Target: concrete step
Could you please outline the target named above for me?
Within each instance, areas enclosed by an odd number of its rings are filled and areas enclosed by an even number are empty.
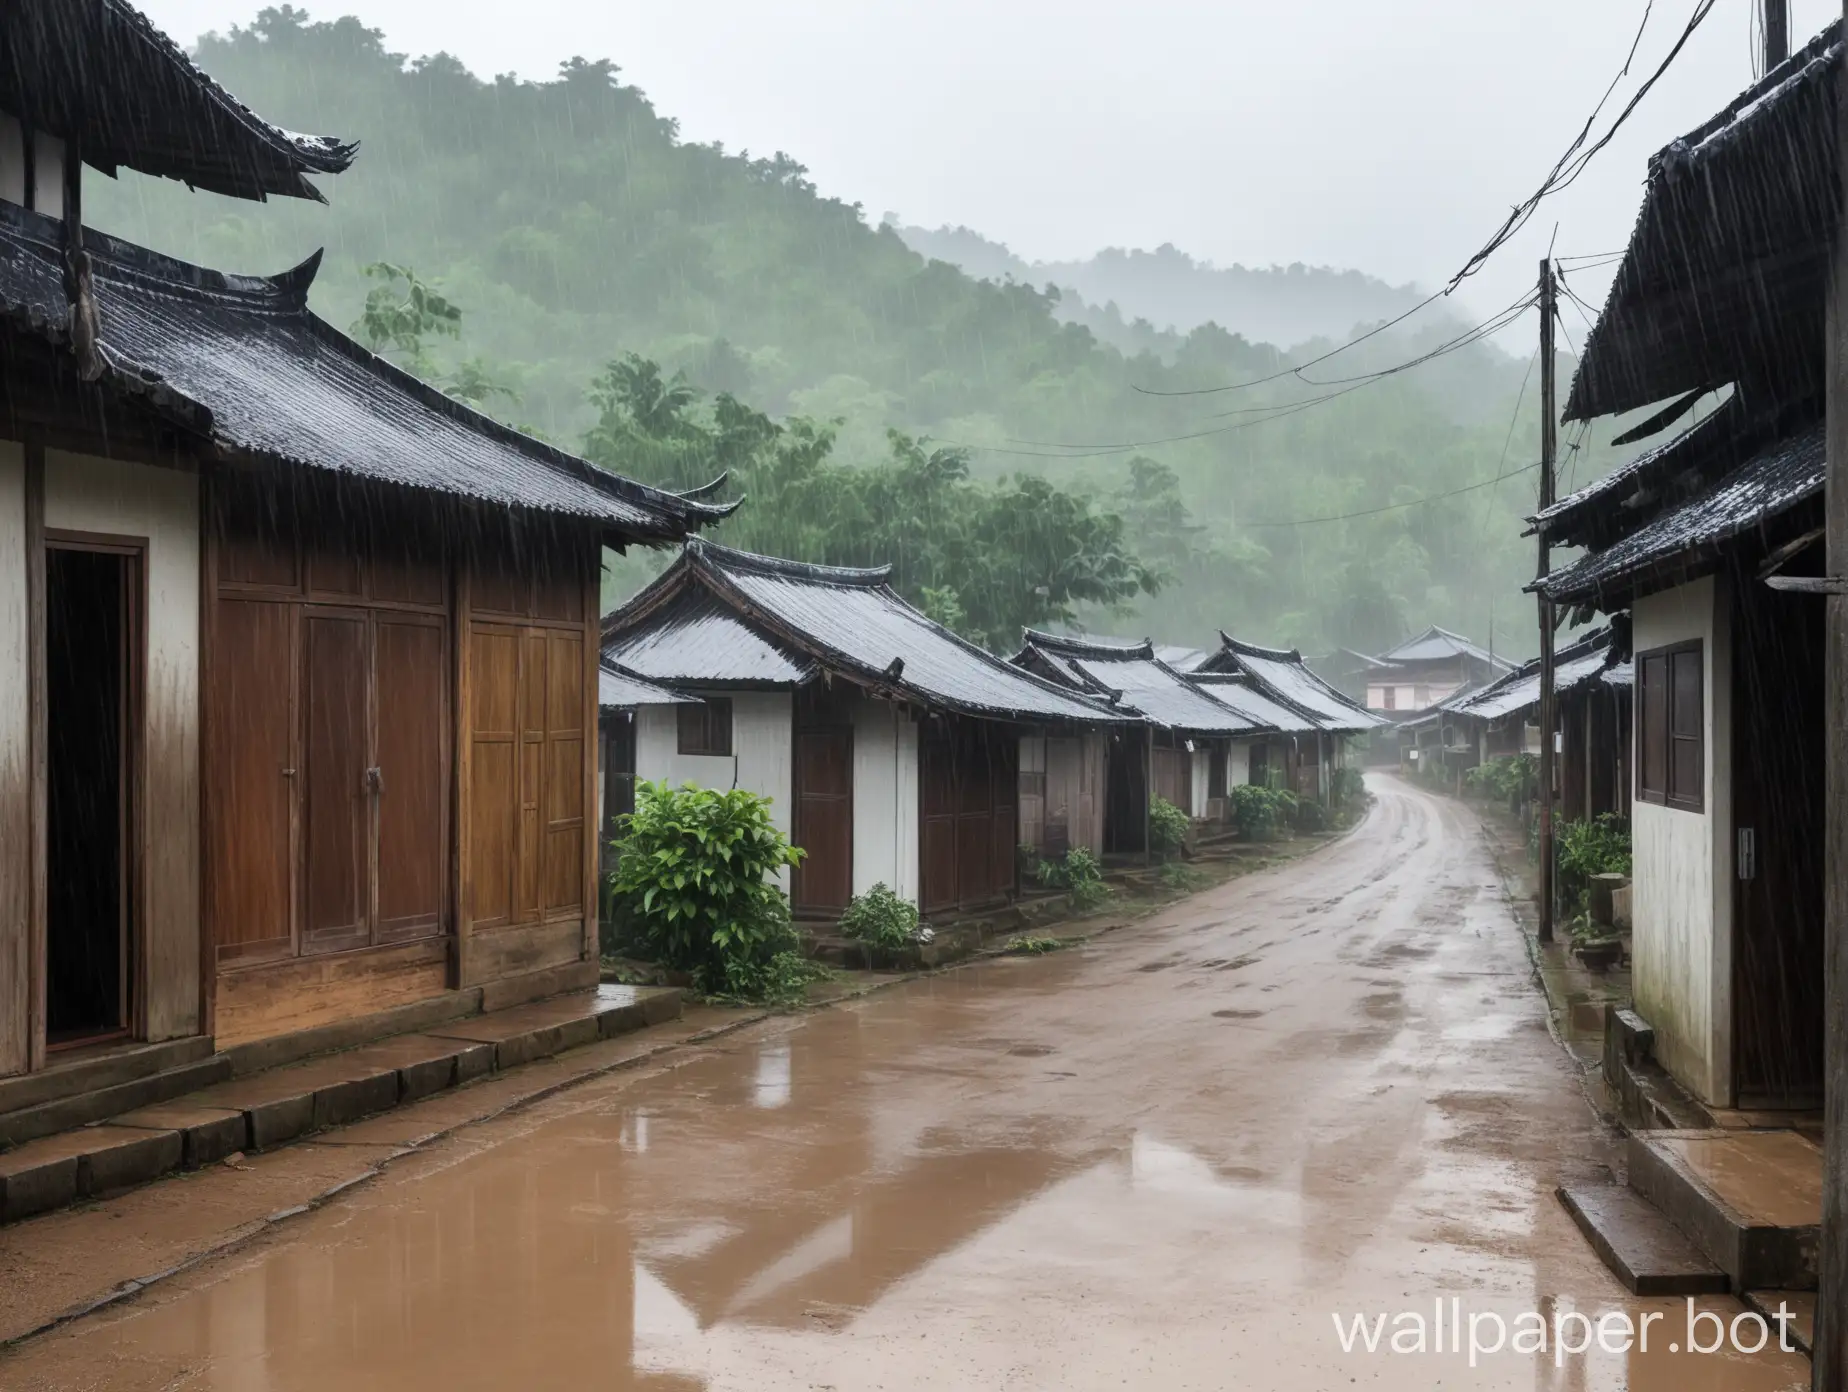
[[[1678,1296],[1723,1293],[1729,1289],[1729,1278],[1659,1211],[1634,1191],[1615,1184],[1562,1187],[1555,1192],[1601,1259],[1631,1293],[1641,1296]]]
[[[1734,1131],[1702,1130],[1633,1133],[1628,1146],[1629,1186],[1653,1204],[1731,1279],[1735,1290],[1771,1289],[1812,1290],[1816,1287],[1822,1194],[1822,1152],[1813,1142],[1791,1130]]]
[[[229,1077],[229,1064],[207,1085],[123,1111],[106,1121],[35,1138],[0,1153],[0,1224],[16,1221],[80,1200],[147,1182],[173,1170],[210,1164],[242,1151],[268,1149],[320,1130],[408,1103],[480,1077],[680,1017],[685,992],[676,988],[605,986],[522,1005],[242,1077]]]
[[[124,1111],[172,1100],[234,1075],[232,1061],[223,1054],[210,1054],[210,1039],[180,1041],[194,1049],[203,1044],[208,1055],[156,1071],[109,1082],[110,1072],[89,1075],[95,1086],[59,1095],[49,1100],[0,1114],[0,1151],[109,1118]],[[25,1075],[31,1081],[41,1075]]]
[[[0,1116],[36,1108],[80,1094],[115,1087],[173,1070],[207,1057],[214,1053],[211,1039],[189,1038],[152,1044],[130,1043],[81,1050],[66,1056],[53,1055],[54,1061],[39,1071],[0,1079]]]
[[[1741,1296],[1744,1303],[1768,1321],[1775,1340],[1779,1326],[1776,1318],[1781,1314],[1788,1314],[1789,1342],[1807,1357],[1813,1357],[1813,1351],[1817,1295],[1815,1291],[1749,1290]]]

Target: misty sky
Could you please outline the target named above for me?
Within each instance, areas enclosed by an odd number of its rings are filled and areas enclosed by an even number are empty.
[[[1643,0],[877,0],[679,0],[644,5],[596,0],[308,0],[315,18],[355,12],[407,54],[449,50],[478,72],[548,76],[566,56],[611,57],[691,137],[764,154],[783,148],[806,163],[823,191],[917,223],[965,223],[1035,259],[1080,258],[1104,246],[1173,244],[1224,265],[1301,261],[1362,269],[1395,282],[1441,283],[1540,180],[1618,70],[1644,9]],[[1723,0],[1617,141],[1468,292],[1468,304],[1486,313],[1522,293],[1557,221],[1559,253],[1583,254],[1622,247],[1636,213],[1647,154],[1716,111],[1752,78],[1752,0]],[[257,0],[141,0],[152,17],[182,41],[250,18]],[[1610,113],[1669,49],[1696,0],[1657,0],[1638,60]],[[1799,45],[1840,12],[1833,0],[1791,0]],[[1588,276],[1580,291],[1601,299],[1604,283]]]

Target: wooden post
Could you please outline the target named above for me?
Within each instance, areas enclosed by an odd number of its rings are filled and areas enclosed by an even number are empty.
[[[1539,889],[1538,938],[1549,943],[1554,937],[1555,891],[1553,796],[1555,766],[1554,614],[1551,602],[1543,592],[1538,597],[1540,702],[1539,809],[1538,861]],[[1541,453],[1538,507],[1542,510],[1553,504],[1556,436],[1554,325],[1555,319],[1555,283],[1550,258],[1540,262]],[[1549,571],[1549,544],[1543,527],[1538,535],[1537,577],[1543,579]]]
[[[1144,865],[1152,864],[1152,806],[1155,795],[1153,784],[1153,724],[1145,724],[1145,770]]]
[[[1825,701],[1826,799],[1824,874],[1825,940],[1824,1173],[1817,1318],[1813,1351],[1813,1392],[1848,1392],[1848,857],[1840,840],[1848,831],[1848,597],[1832,593],[1826,597]],[[1848,343],[1848,225],[1838,221],[1828,304],[1825,508],[1827,575],[1848,574]],[[1837,137],[1848,131],[1848,82],[1838,81]],[[1848,174],[1838,167],[1838,208],[1848,208]]]
[[[1764,70],[1767,74],[1789,57],[1789,0],[1762,0],[1763,60]]]

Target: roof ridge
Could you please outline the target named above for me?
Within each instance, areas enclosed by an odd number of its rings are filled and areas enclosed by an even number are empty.
[[[888,585],[892,564],[861,568],[835,566],[770,556],[729,547],[706,538],[688,538],[685,550],[692,556],[706,560],[720,568],[760,573],[815,583],[873,588]],[[703,493],[716,485],[708,485],[697,493]],[[672,496],[690,499],[689,493]]]
[[[1224,629],[1219,629],[1219,635],[1225,648],[1237,653],[1268,658],[1300,664],[1304,660],[1299,649],[1293,648],[1284,649],[1274,648],[1247,642],[1237,639]]]
[[[1155,660],[1153,640],[1145,639],[1139,644],[1104,642],[1091,638],[1055,634],[1027,626],[1023,631],[1023,640],[1027,645],[1043,647],[1069,655],[1078,655],[1116,660]]]

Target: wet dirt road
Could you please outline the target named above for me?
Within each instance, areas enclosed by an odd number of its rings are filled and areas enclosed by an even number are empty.
[[[1230,883],[1078,951],[951,972],[831,1010],[758,1024],[648,1074],[613,1075],[415,1154],[372,1185],[245,1250],[0,1357],[5,1389],[685,1389],[1151,1389],[1512,1388],[1586,1392],[1752,1392],[1808,1386],[1797,1356],[1670,1353],[1688,1318],[1681,1302],[1629,1300],[1598,1264],[1551,1195],[1556,1182],[1598,1175],[1613,1155],[1547,1025],[1521,941],[1468,812],[1378,776],[1379,803],[1359,832],[1306,860]],[[1657,1313],[1649,1352],[1467,1354],[1432,1351],[1437,1300],[1445,1317]],[[1332,1317],[1395,1315],[1376,1353],[1343,1351]],[[1390,1353],[1389,1340],[1415,1313],[1425,1320],[1427,1352]]]

